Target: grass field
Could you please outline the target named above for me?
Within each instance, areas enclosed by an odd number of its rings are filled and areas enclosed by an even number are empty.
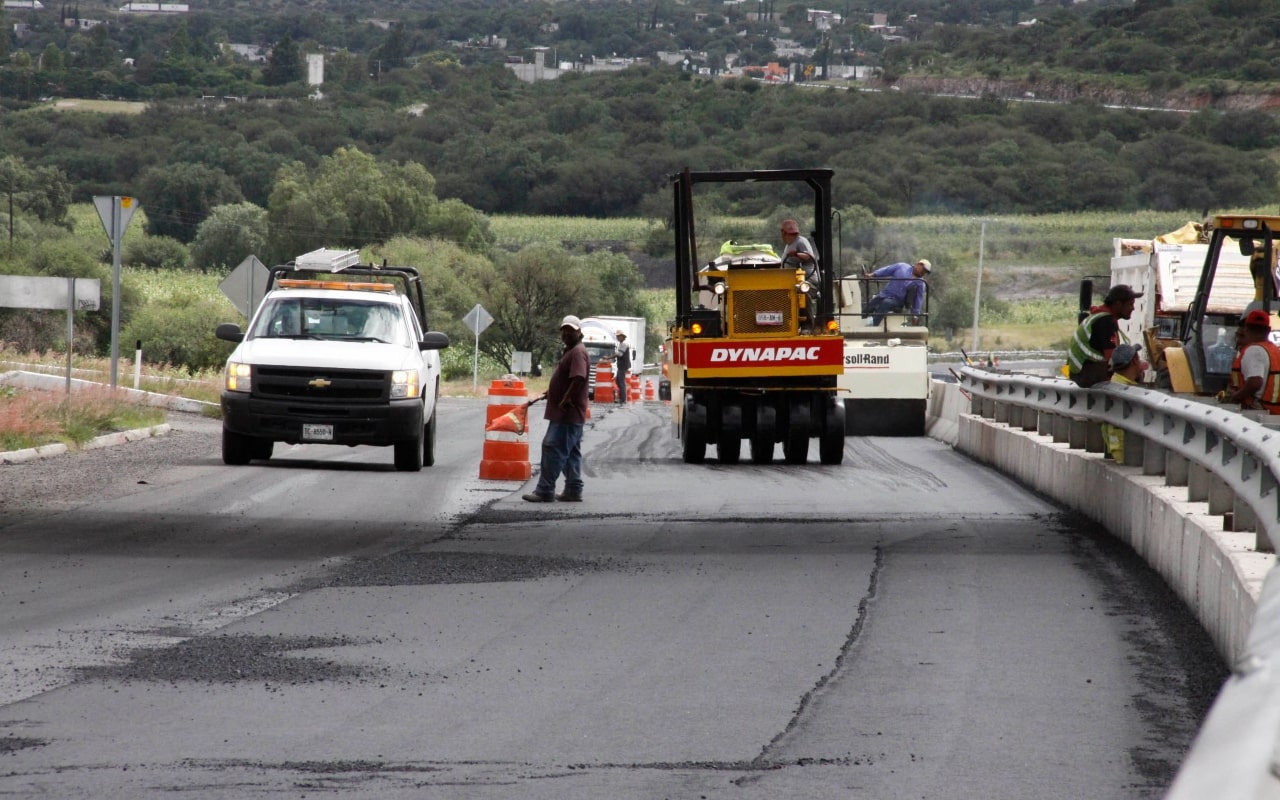
[[[102,113],[125,114],[141,114],[145,109],[147,104],[142,102],[106,100],[68,99],[58,99],[52,103],[53,109],[61,111],[84,111]]]

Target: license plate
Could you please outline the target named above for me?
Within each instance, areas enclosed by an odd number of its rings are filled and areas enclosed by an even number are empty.
[[[302,427],[302,436],[304,440],[323,441],[332,441],[334,437],[334,432],[333,425],[323,424],[304,424]]]
[[[762,326],[766,325],[775,326],[782,325],[784,321],[784,316],[782,312],[761,311],[756,313],[756,324]]]

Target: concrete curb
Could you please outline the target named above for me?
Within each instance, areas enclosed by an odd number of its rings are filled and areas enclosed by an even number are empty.
[[[15,464],[65,454],[69,452],[95,449],[137,441],[169,433],[172,427],[168,423],[155,426],[112,433],[96,437],[78,448],[74,448],[62,443],[57,443],[14,451],[0,452],[0,464]]]
[[[95,449],[137,441],[169,433],[171,429],[167,423],[156,426],[106,434],[96,437],[78,448],[59,443],[44,445],[38,447],[0,453],[0,464],[15,464],[64,454],[69,452]],[[201,401],[125,388],[117,388],[132,398],[150,405],[188,413],[200,413],[209,408],[217,408],[216,404]],[[16,370],[0,374],[0,385],[47,390],[64,389],[67,385],[67,377]],[[71,391],[83,390],[89,388],[101,389],[103,384],[72,378]]]
[[[218,404],[117,386],[117,391],[122,392],[132,399],[153,406],[164,407],[170,410],[194,413],[201,413],[206,409],[218,408]],[[61,376],[17,370],[0,373],[0,384],[32,389],[57,390],[66,388],[68,382],[65,375]],[[88,389],[102,389],[105,384],[73,378],[69,381],[72,392]]]

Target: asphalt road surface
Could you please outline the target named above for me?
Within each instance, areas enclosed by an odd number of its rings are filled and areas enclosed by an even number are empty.
[[[1158,578],[1106,534],[933,439],[848,438],[842,466],[801,465],[707,464],[684,465],[663,404],[596,408],[586,434],[586,502],[534,505],[519,500],[533,482],[480,481],[485,401],[445,399],[435,465],[418,473],[395,472],[389,449],[277,446],[277,458],[240,468],[221,465],[216,420],[175,414],[170,434],[141,442],[0,467],[0,796],[72,798],[611,798],[785,798],[1129,800],[1162,796],[1227,672],[1210,643]],[[535,418],[530,438],[535,478],[543,423]]]

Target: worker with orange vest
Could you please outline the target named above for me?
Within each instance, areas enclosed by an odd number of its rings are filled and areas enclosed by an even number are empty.
[[[1240,385],[1236,388],[1229,388],[1224,394],[1224,401],[1240,404],[1244,408],[1262,408],[1273,414],[1280,414],[1280,348],[1268,338],[1271,330],[1270,317],[1263,309],[1255,309],[1245,316],[1242,328],[1242,345],[1232,366],[1232,373],[1240,374]]]

